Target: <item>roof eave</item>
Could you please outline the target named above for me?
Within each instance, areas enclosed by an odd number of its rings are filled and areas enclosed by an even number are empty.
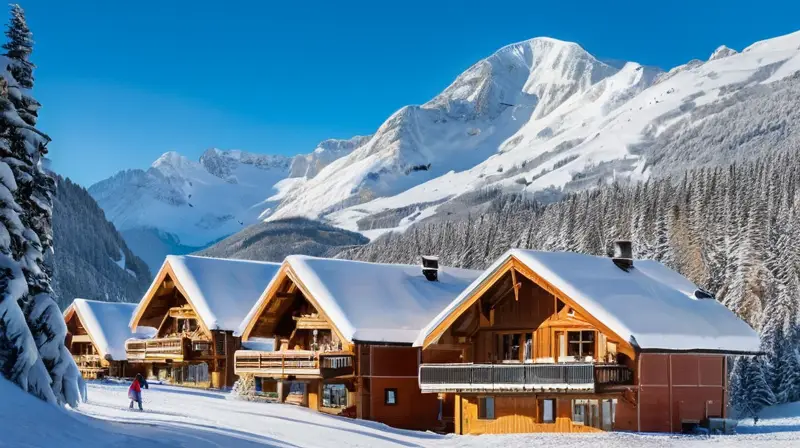
[[[714,349],[677,349],[655,348],[645,348],[639,350],[640,353],[659,354],[701,354],[718,355],[741,356],[754,356],[765,355],[766,353],[762,351],[740,350]]]

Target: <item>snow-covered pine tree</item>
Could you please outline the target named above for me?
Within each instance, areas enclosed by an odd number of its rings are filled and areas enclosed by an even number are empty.
[[[21,88],[28,89],[33,88],[33,69],[36,67],[29,61],[29,57],[32,52],[33,46],[32,34],[27,25],[23,9],[17,4],[11,4],[11,20],[5,32],[8,41],[2,47],[6,52],[6,56],[12,61],[9,65],[9,71]]]
[[[751,357],[737,357],[734,361],[731,375],[729,400],[731,405],[735,408],[739,416],[752,416],[754,415],[750,407],[751,403],[751,382],[748,376],[750,369]]]
[[[755,357],[749,364],[747,372],[747,379],[750,383],[749,400],[749,407],[753,416],[757,416],[763,408],[774,405],[776,401],[775,397],[765,375],[766,369],[766,363],[759,357]]]
[[[27,284],[20,261],[22,251],[26,245],[25,228],[22,221],[23,208],[17,203],[15,196],[18,186],[12,167],[19,162],[11,147],[11,137],[15,131],[15,127],[21,120],[16,114],[14,106],[8,98],[8,85],[5,78],[0,77],[0,328],[0,372],[7,378],[33,394],[46,401],[56,403],[56,398],[50,386],[51,380],[39,354],[35,341],[28,326],[20,303],[28,291]]]
[[[784,396],[785,402],[791,403],[800,401],[800,350],[798,350],[798,342],[800,342],[800,325],[795,324],[792,328],[789,335],[784,341],[784,354],[786,358],[782,364],[783,370],[778,374],[781,380],[780,388]]]
[[[44,398],[76,407],[80,400],[82,381],[79,371],[71,355],[65,346],[66,327],[60,309],[51,295],[50,276],[45,264],[44,253],[52,249],[52,201],[55,185],[54,178],[42,167],[49,137],[35,128],[39,104],[28,92],[33,85],[33,65],[28,59],[32,49],[32,37],[25,21],[24,12],[19,5],[12,5],[12,17],[6,33],[10,41],[5,44],[7,64],[4,79],[7,87],[3,90],[4,110],[2,135],[6,152],[2,160],[9,171],[5,173],[13,183],[6,185],[14,202],[18,220],[16,245],[12,239],[10,256],[16,262],[26,281],[27,287],[20,291],[17,300],[26,321],[29,333],[35,344],[39,364],[43,364],[49,374],[49,396]]]

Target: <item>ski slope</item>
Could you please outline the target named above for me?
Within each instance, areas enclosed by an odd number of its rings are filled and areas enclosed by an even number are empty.
[[[143,391],[145,412],[128,410],[127,384],[109,383],[89,383],[89,400],[76,411],[63,410],[46,405],[21,392],[4,380],[0,385],[0,420],[2,424],[0,447],[36,447],[83,448],[104,446],[145,448],[158,447],[227,448],[250,447],[306,448],[311,447],[397,448],[506,447],[555,446],[567,448],[628,447],[642,448],[675,446],[686,447],[714,446],[721,447],[768,447],[794,446],[800,438],[800,402],[765,410],[758,426],[752,426],[752,421],[743,422],[737,435],[707,437],[613,433],[601,434],[537,434],[470,436],[443,435],[394,429],[378,423],[330,416],[295,406],[246,402],[230,399],[227,393],[154,385]]]

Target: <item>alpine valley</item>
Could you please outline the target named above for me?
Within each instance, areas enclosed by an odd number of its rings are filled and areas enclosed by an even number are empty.
[[[211,149],[196,162],[175,153],[166,153],[147,170],[126,170],[88,189],[132,249],[155,271],[166,253],[185,253],[205,248],[253,223],[299,217],[315,219],[374,238],[389,231],[403,230],[416,222],[465,212],[465,202],[473,208],[482,191],[518,192],[548,203],[566,194],[608,183],[646,180],[706,165],[717,165],[741,158],[752,158],[800,143],[796,106],[800,71],[800,32],[752,44],[740,52],[721,46],[706,61],[694,60],[668,71],[631,62],[603,62],[578,45],[549,38],[536,38],[507,46],[470,67],[437,96],[421,106],[405,106],[393,114],[371,135],[324,141],[310,153],[290,158]]]

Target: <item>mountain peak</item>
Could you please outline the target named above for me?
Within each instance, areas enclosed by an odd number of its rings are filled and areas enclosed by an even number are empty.
[[[710,61],[723,58],[737,54],[738,52],[724,45],[719,46],[712,54],[709,59]]]
[[[176,151],[169,151],[162,154],[151,166],[152,168],[173,167],[178,167],[192,162],[190,160]]]
[[[423,106],[429,109],[437,108],[445,111],[451,118],[474,119],[480,117],[494,119],[511,106],[519,106],[532,111],[533,118],[542,118],[573,96],[584,92],[592,85],[618,72],[618,69],[600,61],[576,43],[563,41],[547,37],[537,37],[502,47],[486,58],[479,61],[463,73],[442,93]]]

